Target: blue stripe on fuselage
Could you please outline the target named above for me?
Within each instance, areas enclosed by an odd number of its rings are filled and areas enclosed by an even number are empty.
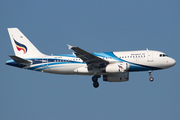
[[[116,60],[120,62],[126,62],[130,64],[129,72],[130,71],[142,71],[155,70],[162,69],[160,68],[154,67],[143,65],[130,62],[119,58],[115,55],[114,56],[113,52],[106,52],[102,53],[92,53],[95,55],[99,57],[107,58],[105,57]]]

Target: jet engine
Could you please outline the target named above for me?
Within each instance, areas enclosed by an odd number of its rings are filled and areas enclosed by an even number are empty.
[[[130,80],[129,79],[129,72],[125,72],[127,73],[123,73],[108,75],[103,75],[103,81],[116,82],[122,82]]]
[[[114,63],[108,64],[105,68],[105,73],[124,73],[128,71],[130,66],[129,64],[125,62],[120,62],[122,63]]]

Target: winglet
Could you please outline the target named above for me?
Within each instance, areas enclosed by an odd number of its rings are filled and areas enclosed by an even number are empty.
[[[67,45],[69,48],[70,50],[73,46],[67,44]]]

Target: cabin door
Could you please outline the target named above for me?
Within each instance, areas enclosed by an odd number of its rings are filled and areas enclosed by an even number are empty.
[[[153,62],[153,52],[152,51],[148,51],[147,49],[147,62]]]

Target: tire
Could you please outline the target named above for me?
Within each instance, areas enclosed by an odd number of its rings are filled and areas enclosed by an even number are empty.
[[[98,78],[95,76],[93,76],[92,79],[93,82],[97,82]]]
[[[149,79],[151,82],[155,80],[153,79],[155,78],[151,77]]]
[[[94,82],[93,84],[94,88],[98,88],[99,87],[99,83],[98,82]]]

